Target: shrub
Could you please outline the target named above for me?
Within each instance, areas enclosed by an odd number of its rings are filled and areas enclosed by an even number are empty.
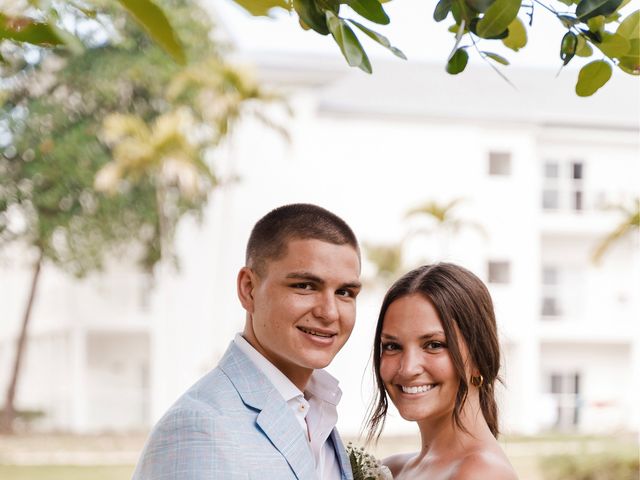
[[[583,455],[561,455],[545,457],[541,460],[540,465],[545,480],[640,480],[640,458],[637,454],[605,454]]]

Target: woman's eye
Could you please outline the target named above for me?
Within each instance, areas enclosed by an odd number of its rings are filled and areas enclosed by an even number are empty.
[[[439,350],[447,347],[444,343],[437,341],[431,341],[425,344],[425,348],[429,350]]]
[[[383,352],[389,352],[396,351],[400,349],[399,345],[395,343],[381,343],[381,348]]]

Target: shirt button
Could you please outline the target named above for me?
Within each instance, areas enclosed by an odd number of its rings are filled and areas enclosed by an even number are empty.
[[[304,411],[306,407],[305,406],[304,404],[300,404],[299,407],[300,411]]]

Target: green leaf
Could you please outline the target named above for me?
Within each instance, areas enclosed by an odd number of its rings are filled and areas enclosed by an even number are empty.
[[[520,49],[526,46],[527,42],[527,33],[524,25],[522,21],[517,17],[511,22],[508,27],[508,35],[506,38],[502,39],[502,43],[507,47],[517,52]]]
[[[567,32],[563,37],[561,41],[560,57],[563,61],[563,65],[567,65],[572,58],[575,54],[577,47],[578,42],[577,37],[573,32]]]
[[[180,64],[186,63],[186,58],[184,50],[181,44],[162,9],[150,0],[117,0],[147,32],[152,39],[172,57]]]
[[[467,5],[476,12],[484,13],[490,6],[495,0],[466,0]]]
[[[451,0],[440,0],[436,6],[434,12],[433,17],[436,22],[440,22],[446,18],[451,10],[452,2]]]
[[[467,52],[465,48],[458,48],[449,60],[446,66],[446,71],[450,74],[455,75],[461,73],[465,69],[468,62],[469,57]]]
[[[368,20],[375,23],[384,25],[388,24],[390,20],[383,8],[381,4],[378,0],[347,0],[347,4],[356,12]]]
[[[485,57],[487,57],[493,60],[498,63],[502,64],[503,65],[509,65],[509,61],[505,58],[493,52],[481,51],[480,53]]]
[[[587,29],[579,28],[580,32],[594,43],[600,43],[602,40],[602,34],[599,32],[593,32]]]
[[[602,33],[604,28],[605,21],[605,17],[602,15],[598,15],[587,20],[587,24],[589,28],[589,30],[595,33],[598,32]]]
[[[328,35],[329,31],[325,14],[321,11],[313,0],[293,0],[293,6],[299,16],[301,21],[318,33],[322,35]]]
[[[511,22],[515,19],[520,8],[522,0],[496,0],[489,8],[477,24],[477,34],[483,38],[489,38],[497,35],[506,30]]]
[[[575,54],[580,57],[588,57],[593,54],[593,50],[582,35],[578,35],[578,41]]]
[[[626,55],[630,48],[630,42],[624,37],[616,33],[612,34],[608,32],[604,32],[602,42],[596,45],[604,54],[611,58],[619,58]]]
[[[618,65],[620,69],[629,74],[636,75],[640,75],[640,38],[634,38],[629,42],[630,46],[629,50],[626,55],[619,59],[619,63]]]
[[[569,15],[557,15],[558,20],[562,23],[565,28],[570,28],[580,22],[576,17]]]
[[[284,0],[233,0],[239,5],[246,10],[253,16],[269,16],[270,9],[279,8],[288,9],[289,3]]]
[[[576,15],[581,21],[585,22],[590,18],[600,15],[606,16],[615,12],[621,4],[623,0],[581,0],[576,9]]]
[[[60,45],[64,43],[63,39],[58,35],[57,30],[53,25],[46,23],[39,22],[27,17],[8,17],[0,13],[0,39],[6,39],[18,42],[41,46],[53,46]]]
[[[621,22],[616,31],[616,33],[630,40],[640,38],[640,10],[636,10],[630,14]]]
[[[582,97],[591,96],[609,80],[612,74],[612,69],[610,64],[603,60],[598,60],[589,63],[582,68],[579,73],[578,80],[575,87],[576,94]]]
[[[463,19],[467,26],[476,15],[469,7],[464,0],[452,0],[451,11],[458,27],[461,23]]]
[[[351,19],[347,20],[358,28],[364,33],[375,41],[391,51],[395,55],[402,59],[406,60],[407,58],[403,52],[399,49],[391,45],[388,39],[384,36],[366,27],[358,22]]]
[[[337,17],[332,11],[328,10],[325,13],[328,27],[334,39],[340,48],[345,58],[350,66],[355,66],[368,73],[372,72],[371,64],[363,48],[352,29],[347,25],[345,21]]]
[[[480,19],[478,18],[473,18],[470,23],[469,26],[469,30],[478,36],[478,32],[477,27]],[[490,39],[502,39],[507,38],[509,33],[508,28],[503,31],[496,35],[494,35],[489,37],[485,37],[483,38]]]

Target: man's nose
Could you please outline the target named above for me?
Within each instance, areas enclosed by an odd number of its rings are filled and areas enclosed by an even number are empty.
[[[337,301],[334,294],[328,292],[319,296],[318,301],[313,311],[313,315],[324,320],[327,322],[333,322],[339,320],[339,312],[338,308]]]

